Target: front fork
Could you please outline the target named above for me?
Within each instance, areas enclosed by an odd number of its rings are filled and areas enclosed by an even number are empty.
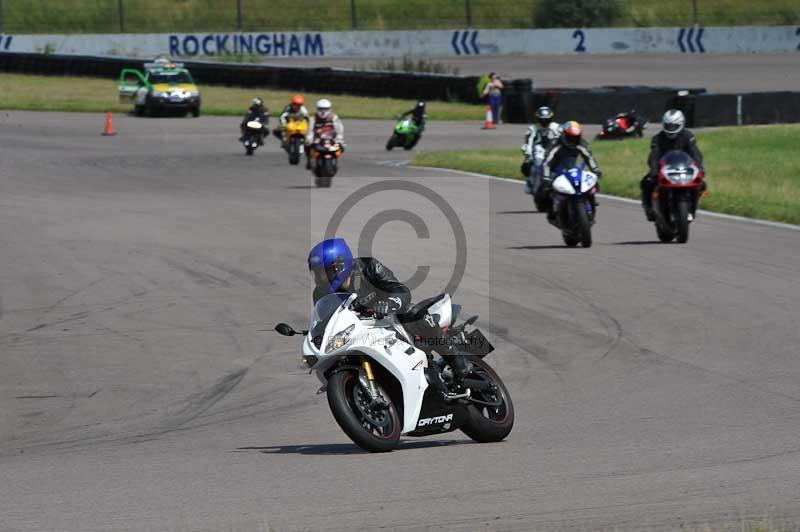
[[[361,362],[361,368],[364,372],[359,372],[359,379],[362,385],[367,389],[374,404],[380,406],[384,406],[388,404],[379,392],[375,383],[375,380],[370,361],[369,361],[368,357],[364,356]]]

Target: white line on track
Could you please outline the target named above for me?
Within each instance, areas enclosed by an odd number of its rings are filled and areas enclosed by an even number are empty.
[[[748,218],[740,216],[714,212],[700,209],[698,212],[705,216],[729,220],[770,227],[800,231],[800,225],[789,224],[764,220]],[[408,164],[408,168],[430,171],[442,171],[480,178],[507,182],[521,185],[522,181],[517,179],[505,178],[483,174],[452,169],[420,166],[412,166]],[[640,205],[638,200],[603,194],[598,194],[598,197],[625,203]]]

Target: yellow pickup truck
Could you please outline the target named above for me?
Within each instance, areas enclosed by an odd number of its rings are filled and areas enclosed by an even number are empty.
[[[145,63],[143,72],[136,69],[123,69],[120,75],[119,88],[119,95],[121,103],[133,103],[136,116],[153,116],[158,113],[179,113],[185,117],[190,112],[196,118],[200,113],[201,99],[199,91],[191,75],[182,63],[177,63],[164,59],[158,59],[151,63]]]

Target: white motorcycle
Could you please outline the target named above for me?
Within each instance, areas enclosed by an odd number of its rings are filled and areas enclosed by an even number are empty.
[[[258,119],[257,119],[246,122],[245,129],[242,141],[246,151],[246,155],[251,156],[257,147],[263,143],[264,133],[264,124]]]
[[[592,241],[591,226],[595,223],[596,213],[594,197],[597,191],[597,175],[585,169],[585,163],[581,165],[555,169],[551,195],[553,199],[552,217],[547,218],[549,222],[561,230],[563,239],[567,246],[574,247],[579,243],[585,248],[591,247]]]
[[[446,332],[446,339],[453,342],[467,358],[470,367],[461,384],[454,384],[451,368],[441,359],[429,358],[405,327],[402,316],[391,315],[379,320],[352,310],[356,295],[335,293],[321,298],[315,305],[309,331],[297,331],[283,322],[274,329],[285,337],[303,333],[303,360],[321,381],[334,417],[341,428],[359,447],[371,452],[389,452],[398,445],[401,435],[424,436],[460,430],[477,442],[495,442],[504,439],[513,428],[514,412],[510,394],[499,377],[482,358],[494,348],[477,328],[467,333],[466,328],[476,321],[477,315],[456,326],[451,326],[461,307],[452,304],[449,295],[444,294],[417,304],[405,316],[419,315],[425,309]],[[449,391],[445,395],[430,383],[440,377]]]

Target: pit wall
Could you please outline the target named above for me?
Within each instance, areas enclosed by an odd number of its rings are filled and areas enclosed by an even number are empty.
[[[162,54],[185,59],[219,56],[244,55],[264,58],[301,57],[388,57],[418,56],[457,57],[483,55],[532,54],[610,54],[677,53],[681,54],[800,53],[800,26],[759,27],[744,27],[625,28],[514,30],[463,29],[424,31],[282,32],[147,34],[116,34],[24,35],[0,34],[0,52],[149,57]]]

